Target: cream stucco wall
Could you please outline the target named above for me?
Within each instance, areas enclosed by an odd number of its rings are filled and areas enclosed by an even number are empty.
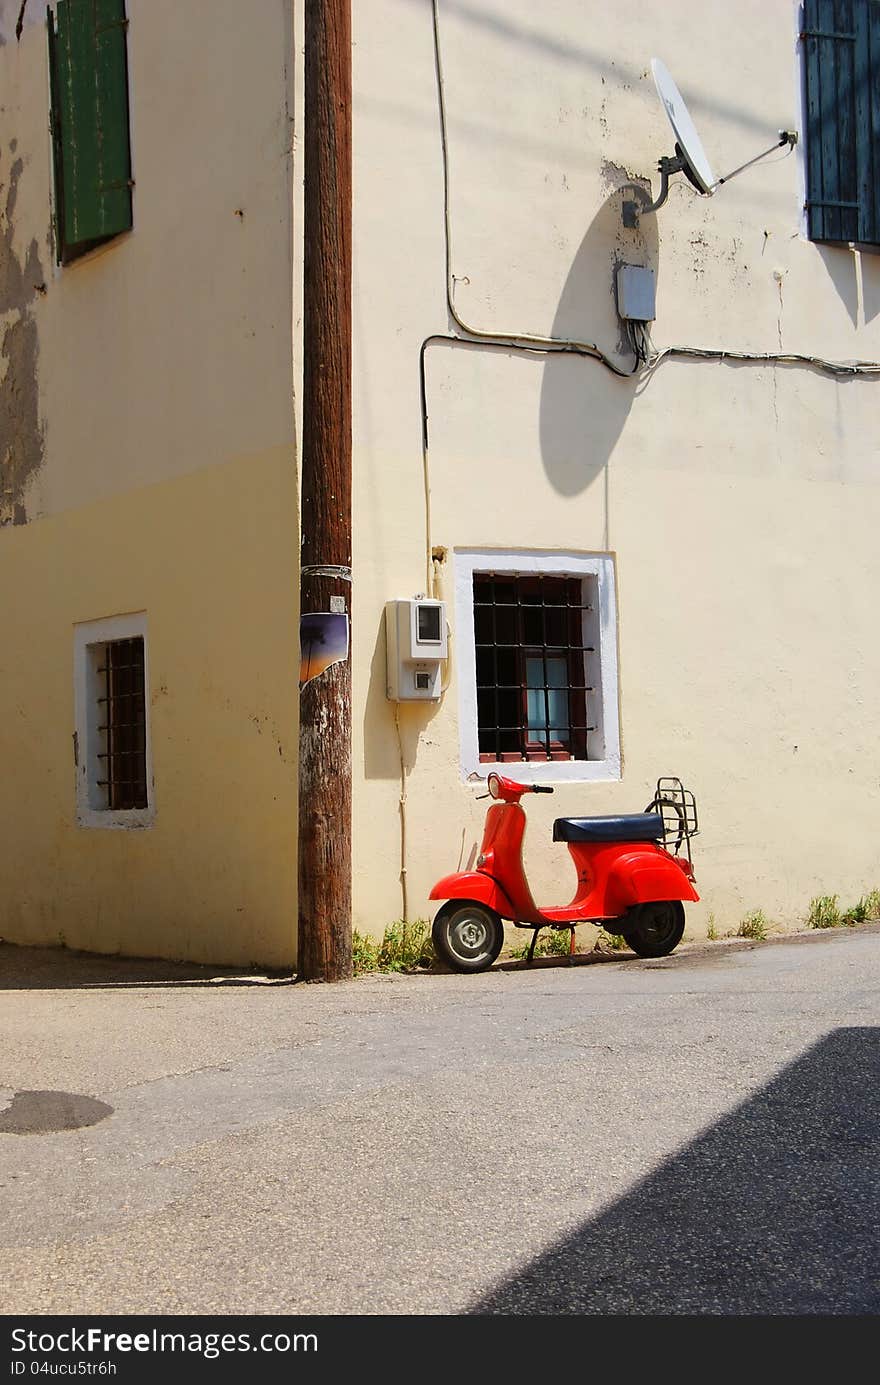
[[[20,42],[13,33],[18,4],[0,10],[0,208],[5,250],[1,332],[36,349],[0,364],[13,433],[36,410],[24,482],[0,506],[0,572],[4,596],[0,646],[3,852],[0,867],[1,933],[11,940],[204,960],[287,965],[294,959],[296,904],[296,685],[298,658],[297,493],[293,409],[293,39],[288,0],[128,1],[128,48],[135,228],[82,260],[59,269],[52,248],[45,7],[28,6]],[[156,821],[145,831],[87,829],[76,825],[73,753],[73,625],[134,611],[147,613]]]
[[[527,865],[546,903],[570,898],[569,862],[549,840],[553,816],[642,809],[659,773],[677,773],[697,792],[703,831],[694,848],[703,903],[688,910],[690,933],[735,927],[745,910],[759,907],[785,927],[802,920],[812,894],[838,892],[847,903],[880,882],[876,617],[880,501],[875,378],[836,379],[807,367],[665,359],[651,375],[621,381],[594,360],[440,343],[425,348],[431,543],[447,550],[437,594],[453,596],[455,548],[554,549],[614,553],[617,565],[623,777],[619,783],[560,785],[554,798],[530,801]],[[451,260],[458,314],[480,332],[572,337],[593,342],[628,367],[614,304],[613,270],[619,260],[651,266],[657,274],[656,344],[880,360],[880,257],[812,244],[803,237],[800,151],[777,154],[705,199],[677,177],[665,209],[625,230],[619,208],[630,177],[659,183],[655,161],[673,145],[650,75],[650,57],[662,57],[683,90],[718,175],[767,148],[781,128],[801,129],[796,9],[789,1],[691,4],[588,6],[568,0],[537,7],[525,0],[437,0],[448,123]],[[431,0],[360,0],[355,7],[355,837],[356,925],[375,931],[402,912],[399,874],[401,763],[405,771],[406,861],[410,915],[428,915],[431,882],[457,865],[478,838],[485,806],[461,776],[455,629],[450,688],[439,706],[401,706],[398,731],[384,688],[383,601],[425,590],[427,582],[419,347],[430,334],[456,334],[446,303],[443,174]]]

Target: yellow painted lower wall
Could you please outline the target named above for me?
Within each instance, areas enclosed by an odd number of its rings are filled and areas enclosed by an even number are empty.
[[[297,847],[297,690],[298,658],[297,495],[292,445],[194,472],[190,475],[1,533],[0,582],[4,595],[0,665],[6,721],[0,730],[3,849],[0,855],[0,932],[7,941],[26,944],[59,944],[101,952],[247,965],[290,967],[295,959]],[[80,827],[75,815],[73,625],[142,610],[148,621],[149,700],[156,811],[153,825],[140,831]]]

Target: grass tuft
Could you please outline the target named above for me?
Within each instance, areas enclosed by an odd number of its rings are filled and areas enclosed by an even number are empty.
[[[431,965],[434,960],[434,954],[430,936],[430,926],[427,920],[418,919],[413,921],[398,920],[387,926],[381,940],[360,934],[356,929],[353,933],[353,970],[355,975],[373,972],[400,973]]]
[[[547,928],[542,930],[538,937],[533,955],[535,957],[558,956],[568,956],[570,951],[570,931],[566,929]],[[519,960],[527,958],[529,943],[510,946],[508,955],[512,958]]]
[[[863,897],[853,905],[843,911],[840,916],[841,923],[849,927],[866,921],[869,916],[864,897]]]
[[[880,918],[880,889],[873,889],[861,898],[858,905],[865,909],[865,919],[873,919]]]
[[[597,949],[600,945],[615,951],[627,949],[628,945],[623,935],[616,933],[610,933],[600,928],[595,943]]]
[[[843,921],[838,904],[838,895],[830,895],[818,896],[811,899],[806,921],[808,927],[816,929],[823,929],[840,926]]]
[[[765,914],[761,909],[748,911],[741,920],[735,936],[761,941],[766,939],[769,924]]]

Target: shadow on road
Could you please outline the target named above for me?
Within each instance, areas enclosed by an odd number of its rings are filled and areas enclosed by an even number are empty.
[[[757,1094],[663,1165],[609,1210],[539,1257],[469,1309],[469,1314],[720,1314],[725,1315],[878,1314],[880,1297],[880,1028],[850,1028],[834,1031]]]
[[[250,986],[293,983],[292,973],[167,961],[160,959],[143,959],[101,955],[60,948],[23,947],[0,942],[0,991],[71,989],[115,989],[141,987]]]

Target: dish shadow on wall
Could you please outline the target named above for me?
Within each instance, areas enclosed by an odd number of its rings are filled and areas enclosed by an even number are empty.
[[[608,465],[630,413],[637,390],[638,375],[621,378],[592,357],[562,351],[545,357],[540,406],[540,440],[542,460],[549,481],[560,494],[573,498],[586,490]],[[595,342],[622,370],[631,371],[635,362],[616,309],[616,272],[620,263],[650,267],[658,275],[658,234],[656,214],[640,217],[638,226],[629,230],[623,226],[622,205],[625,200],[649,201],[649,192],[639,184],[622,182],[611,191],[591,222],[572,263],[555,314],[551,334],[554,338]]]

